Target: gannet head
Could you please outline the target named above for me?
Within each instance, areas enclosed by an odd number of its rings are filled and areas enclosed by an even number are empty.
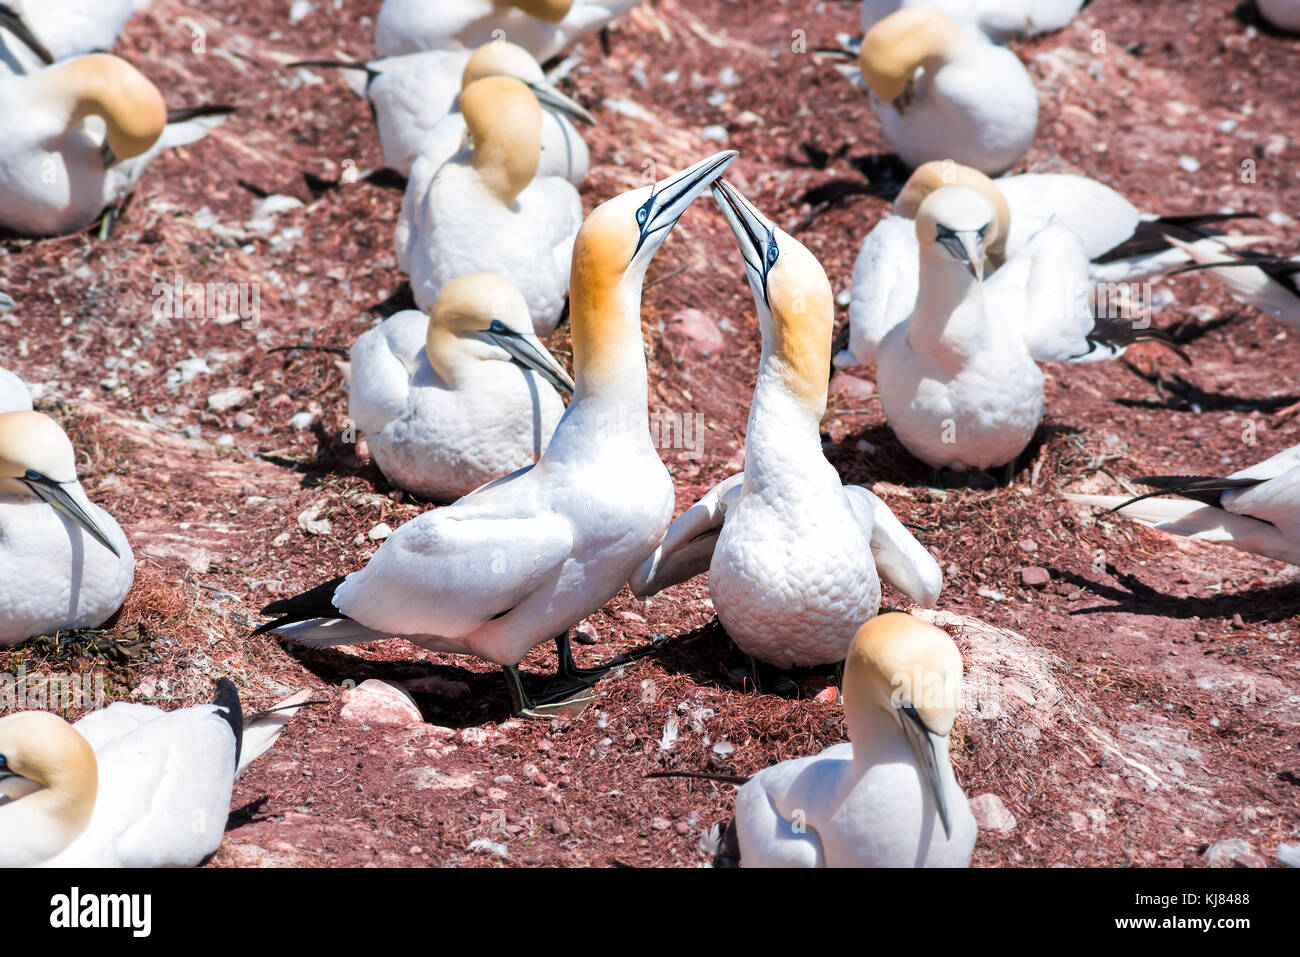
[[[834,313],[834,304],[830,283],[819,261],[801,243],[772,223],[730,184],[720,180],[712,186],[713,195],[734,234],[744,262],[746,275],[757,307],[763,339],[780,365],[782,377],[793,394],[809,405],[818,420],[825,411]]]
[[[995,266],[1005,260],[1005,246],[1010,230],[1011,214],[1006,198],[993,180],[979,170],[947,160],[927,162],[916,168],[895,200],[892,210],[898,215],[915,220],[921,204],[930,194],[945,186],[958,185],[978,189],[991,199],[997,212],[996,235],[985,238],[987,251]]]
[[[445,348],[442,333],[448,333],[460,341],[474,343],[478,358],[507,360],[537,372],[557,389],[571,395],[573,391],[573,380],[536,336],[526,301],[512,282],[496,273],[482,272],[454,278],[443,287],[431,315],[427,340],[427,353],[433,366],[446,381],[451,379],[449,371],[439,367]]]
[[[467,62],[462,75],[462,90],[483,78],[499,75],[512,76],[526,84],[532,91],[541,105],[551,111],[585,123],[594,124],[595,118],[578,103],[562,93],[547,80],[541,67],[533,56],[525,48],[499,38],[482,45],[475,51]]]
[[[904,8],[878,21],[864,37],[859,54],[859,66],[864,82],[879,97],[888,102],[894,101],[903,93],[916,70],[928,61],[949,56],[964,36],[962,29],[949,15],[935,8],[917,6]]]
[[[558,23],[566,17],[574,4],[574,0],[513,0],[512,5],[526,14],[551,23]]]
[[[120,557],[118,549],[79,502],[67,491],[78,484],[74,450],[67,436],[55,421],[42,413],[31,411],[15,411],[0,414],[0,491],[24,491],[34,495],[79,526],[100,543]]]
[[[93,115],[101,116],[106,125],[108,146],[119,161],[144,154],[157,141],[167,123],[166,105],[157,87],[128,62],[110,54],[89,54],[59,63],[33,75],[41,94],[69,113],[71,125]]]
[[[982,192],[969,186],[953,185],[940,188],[924,199],[917,210],[916,230],[922,256],[933,255],[949,258],[965,266],[977,281],[981,281],[988,245],[997,238],[998,216],[994,202]]]
[[[517,197],[532,181],[537,172],[541,153],[541,108],[536,97],[526,84],[513,77],[497,75],[477,80],[460,93],[460,106],[472,147],[472,163],[486,187],[506,205],[513,205]]]
[[[16,804],[28,795],[47,790],[57,796],[52,809],[57,818],[48,823],[58,834],[58,850],[65,846],[88,826],[94,806],[98,787],[97,763],[92,747],[75,728],[53,713],[31,711],[0,718],[0,795]],[[0,801],[0,823],[4,820],[8,809]]]
[[[613,366],[606,368],[605,359],[620,353],[619,344],[634,335],[640,349],[640,293],[648,265],[688,206],[719,176],[738,154],[730,150],[716,154],[654,184],[628,191],[600,205],[587,217],[574,242],[570,286],[575,377],[581,390],[584,380],[593,383],[618,373]]]
[[[851,643],[843,674],[843,698],[851,735],[877,733],[882,721],[903,731],[915,755],[925,781],[932,792],[946,834],[951,837],[951,821],[939,769],[948,763],[949,736],[960,705],[963,666],[961,656],[951,637],[940,628],[903,613],[885,613],[870,620],[859,629]]]

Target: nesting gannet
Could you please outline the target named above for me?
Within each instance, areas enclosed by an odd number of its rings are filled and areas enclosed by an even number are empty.
[[[454,279],[446,285],[430,318],[412,310],[398,313],[360,337],[350,352],[349,415],[367,436],[369,451],[386,477],[396,485],[434,501],[452,501],[491,481],[535,462],[544,451],[565,409],[557,389],[571,395],[574,383],[533,332],[526,303],[512,283],[495,274],[481,273]],[[425,347],[411,352],[417,332]]]
[[[1175,272],[1204,271],[1227,287],[1231,295],[1240,302],[1257,308],[1293,329],[1300,330],[1300,256],[1291,258],[1258,254],[1248,250],[1235,257],[1228,256],[1225,250],[1209,248],[1205,243],[1189,244],[1171,236],[1170,241],[1195,261],[1195,265],[1185,267]]]
[[[117,205],[131,190],[159,151],[198,140],[223,119],[229,108],[217,107],[183,111],[172,123],[158,88],[125,60],[106,54],[92,54],[59,63],[31,75],[0,76],[0,115],[7,116],[5,135],[0,142],[0,226],[25,235],[41,236],[68,233],[89,225],[107,208]]]
[[[937,563],[878,498],[862,487],[844,486],[822,452],[818,425],[825,411],[834,307],[830,284],[818,261],[803,245],[773,224],[731,186],[720,182],[712,190],[737,240],[758,313],[763,345],[758,376],[747,427],[745,472],[729,479],[672,523],[663,542],[632,579],[633,591],[642,597],[707,570],[711,597],[722,625],[739,648],[753,658],[784,668],[841,662],[858,625],[878,612],[881,594],[879,574],[927,608],[937,600],[943,579]]]
[[[510,75],[529,85],[543,107],[542,152],[538,175],[562,177],[580,187],[589,168],[589,150],[571,121],[594,123],[594,119],[582,106],[556,89],[546,78],[536,60],[520,46],[501,40],[486,43],[477,50],[430,50],[362,63],[327,61],[303,61],[290,65],[343,68],[353,90],[371,105],[387,166],[409,177],[421,150],[431,155],[425,166],[428,178],[461,148],[466,126],[456,107],[460,89],[488,75]],[[436,125],[439,132],[426,144],[426,137]]]
[[[843,699],[850,743],[835,745],[814,756],[789,760],[764,769],[743,783],[736,795],[734,822],[727,838],[737,844],[741,867],[968,867],[977,834],[977,826],[949,759],[949,737],[961,702],[962,660],[956,645],[943,630],[899,612],[873,618],[858,630],[850,645],[844,670]],[[665,771],[651,777],[701,777],[742,783],[742,779]]]
[[[849,349],[834,357],[837,367],[875,361],[878,345],[888,331],[905,320],[915,306],[918,284],[918,248],[914,218],[919,205],[929,194],[945,185],[965,185],[986,192],[997,208],[999,224],[997,238],[988,244],[984,275],[989,276],[1010,258],[1034,254],[1035,248],[1051,244],[1058,229],[1069,230],[1088,262],[1087,275],[1094,305],[1106,301],[1107,284],[1136,281],[1159,275],[1189,261],[1189,254],[1178,242],[1180,236],[1199,249],[1222,251],[1224,239],[1208,237],[1201,227],[1239,216],[1219,213],[1173,216],[1142,213],[1117,192],[1089,178],[1070,174],[1018,174],[993,180],[973,168],[946,161],[932,161],[917,167],[895,200],[891,213],[880,220],[865,238],[854,266],[851,300]],[[1103,323],[1091,336],[1098,345],[1103,338],[1119,339],[1106,344],[1116,348],[1145,332],[1140,328]],[[1084,351],[1077,359],[1090,361],[1116,354],[1113,349]],[[1147,337],[1160,338],[1158,330]]]
[[[962,26],[975,26],[994,40],[1004,41],[1016,36],[1031,36],[1056,31],[1068,25],[1076,17],[1085,0],[863,0],[861,12],[862,30],[866,33],[880,20],[904,7],[927,6],[941,10]]]
[[[0,73],[31,73],[55,62],[84,54],[110,50],[135,11],[133,0],[6,0],[0,7]]]
[[[932,160],[950,159],[993,175],[1007,170],[1027,151],[1037,126],[1038,97],[1026,69],[1011,50],[994,45],[975,29],[961,27],[947,13],[928,7],[912,7],[897,11],[877,23],[863,39],[858,65],[885,141],[911,167]]]
[[[0,793],[11,797],[0,805],[0,867],[195,867],[219,848],[226,824],[234,780],[256,757],[268,750],[309,693],[301,692],[267,712],[244,719],[236,689],[228,679],[220,679],[213,704],[167,712],[148,705],[118,702],[71,725],[52,712],[26,712],[0,718]]]
[[[1141,484],[1156,486],[1159,490],[1133,499],[1119,496],[1067,495],[1069,500],[1082,504],[1104,507],[1150,527],[1174,535],[1225,544],[1300,566],[1300,445],[1296,445],[1264,461],[1223,478],[1199,476],[1155,476],[1138,479]],[[1165,494],[1184,495],[1182,499],[1165,499],[1152,497]]]
[[[133,583],[134,556],[119,525],[110,515],[89,501],[78,480],[73,447],[63,430],[50,418],[35,411],[13,411],[0,414],[0,648],[57,630],[96,627],[117,611]]]
[[[1256,0],[1256,5],[1263,18],[1278,29],[1300,34],[1300,0]]]
[[[537,176],[541,150],[542,110],[534,93],[520,80],[501,75],[482,78],[461,91],[460,104],[471,144],[427,177],[418,160],[405,192],[395,238],[398,261],[409,275],[416,304],[423,310],[432,309],[443,286],[456,276],[485,271],[497,272],[512,281],[525,297],[537,333],[548,336],[561,318],[568,289],[572,246],[582,221],[582,203],[572,184],[556,176]]]
[[[24,382],[14,373],[0,367],[0,414],[14,411],[31,410],[33,406],[31,395]]]
[[[525,47],[539,62],[544,62],[581,38],[600,29],[637,4],[640,0],[437,0],[384,0],[376,21],[376,51],[384,57],[431,49],[473,49],[490,40],[503,38]]]
[[[599,206],[586,220],[574,246],[571,319],[575,386],[573,398],[538,464],[490,484],[447,507],[427,512],[397,529],[362,570],[266,608],[277,619],[259,628],[313,646],[355,643],[395,635],[436,651],[476,655],[503,665],[516,709],[532,716],[552,695],[535,705],[522,687],[517,664],[534,645],[554,638],[561,652],[562,698],[583,683],[568,654],[568,629],[613,597],[660,540],[672,516],[673,484],[651,441],[648,424],[648,386],[640,318],[640,293],[647,266],[682,213],[737,155],[732,151],[717,154],[656,184],[629,191]]]

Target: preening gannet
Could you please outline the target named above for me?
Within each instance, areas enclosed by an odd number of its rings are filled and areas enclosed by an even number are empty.
[[[50,418],[35,411],[14,411],[0,414],[0,648],[57,630],[96,627],[117,611],[132,585],[134,569],[133,553],[119,525],[108,513],[89,501],[77,478],[73,446],[61,428]]]
[[[286,723],[310,694],[303,691],[245,722],[236,688],[228,679],[220,679],[213,704],[167,712],[148,705],[118,702],[71,725],[52,712],[23,712],[0,719],[0,794],[11,798],[0,802],[0,867],[193,867],[218,849],[225,831],[234,779],[257,757],[273,745]]]
[[[526,303],[511,282],[490,272],[455,278],[445,286],[431,317],[415,311],[400,312],[363,335],[352,348],[349,379],[349,415],[362,431],[377,465],[393,484],[435,501],[453,501],[492,480],[534,463],[544,451],[565,409],[557,389],[571,395],[574,383],[533,332]]]
[[[384,0],[376,22],[376,50],[380,56],[391,56],[428,49],[472,49],[491,40],[502,38],[525,47],[539,62],[544,62],[581,38],[600,29],[637,4],[640,0],[436,0]]]
[[[0,414],[13,411],[31,410],[33,406],[31,395],[24,382],[14,373],[0,367]]]
[[[404,196],[395,238],[398,262],[408,272],[416,304],[424,311],[433,307],[443,286],[455,277],[483,271],[497,272],[514,283],[525,297],[537,333],[548,336],[561,317],[568,288],[572,246],[582,221],[582,203],[573,185],[556,176],[538,176],[541,148],[542,110],[534,93],[520,80],[501,75],[482,78],[464,89],[459,101],[471,144],[428,177],[418,160]]]
[[[1137,479],[1142,484],[1155,486],[1159,490],[1133,499],[1120,496],[1066,495],[1069,500],[1082,504],[1103,507],[1165,533],[1224,544],[1300,566],[1300,444],[1225,478],[1198,476],[1156,476]],[[1178,500],[1152,497],[1167,494],[1186,496]]]
[[[1234,258],[1221,249],[1216,250],[1204,243],[1190,244],[1172,237],[1171,241],[1196,263],[1175,272],[1204,271],[1224,285],[1236,300],[1261,310],[1294,330],[1300,330],[1300,257],[1267,256],[1246,250]]]
[[[1270,24],[1279,29],[1296,33],[1300,33],[1300,0],[1256,0],[1256,5],[1260,13]]]
[[[861,14],[862,30],[866,33],[880,20],[899,9],[924,5],[941,10],[962,26],[975,26],[996,41],[1004,41],[1016,36],[1031,36],[1056,31],[1068,25],[1077,15],[1083,4],[1083,0],[863,0]]]
[[[843,699],[850,743],[835,745],[814,756],[789,760],[764,769],[743,784],[736,795],[732,832],[741,867],[968,867],[978,830],[949,758],[949,736],[959,709],[962,690],[962,658],[952,639],[939,628],[896,611],[873,618],[858,630],[850,645],[844,670]],[[652,777],[719,777],[714,775],[665,772]]]
[[[0,114],[6,117],[5,137],[0,142],[0,226],[25,235],[42,236],[63,234],[84,228],[130,193],[152,159],[162,150],[195,141],[224,119],[229,108],[198,108],[172,123],[158,88],[125,60],[106,54],[92,54],[59,63],[30,75],[0,76]]]
[[[1076,270],[1083,254],[1092,306],[1102,305],[1102,321],[1086,332],[1088,340],[1056,357],[1076,361],[1094,361],[1119,355],[1126,343],[1144,338],[1163,338],[1163,333],[1131,323],[1105,322],[1110,307],[1107,284],[1145,279],[1189,261],[1189,254],[1176,244],[1181,236],[1199,249],[1221,251],[1223,239],[1209,238],[1200,228],[1236,216],[1218,213],[1183,216],[1160,216],[1140,212],[1119,193],[1089,178],[1068,174],[1018,174],[993,180],[977,170],[944,160],[925,163],[914,171],[887,214],[866,236],[854,266],[849,349],[835,357],[837,367],[875,361],[879,344],[889,330],[905,320],[915,306],[918,284],[918,248],[914,218],[922,200],[944,185],[967,185],[985,192],[998,208],[998,238],[987,246],[986,278],[1011,258],[1052,251],[1053,247],[1071,246],[1067,255],[1047,255],[1041,260],[1049,271],[1059,275],[1068,261]]]
[[[571,318],[575,386],[573,398],[538,464],[482,488],[447,507],[427,512],[397,529],[362,570],[266,608],[265,613],[279,617],[260,628],[312,646],[357,643],[394,635],[440,652],[473,654],[503,665],[517,712],[533,715],[552,698],[569,696],[585,679],[571,664],[567,630],[613,597],[660,540],[672,516],[673,484],[651,441],[647,414],[648,386],[640,316],[640,293],[648,264],[682,213],[738,154],[728,150],[656,184],[631,190],[599,206],[586,220],[574,246]],[[535,703],[524,690],[516,665],[534,645],[554,638],[561,651],[560,690]]]
[[[429,50],[359,64],[334,61],[303,61],[289,65],[344,68],[349,85],[371,105],[387,166],[409,177],[422,148],[431,155],[424,174],[429,178],[461,148],[466,126],[456,105],[461,89],[488,75],[510,75],[529,85],[543,107],[542,152],[538,175],[560,176],[580,187],[589,167],[589,150],[571,120],[594,124],[594,119],[582,106],[556,89],[546,78],[536,60],[523,48],[503,40],[486,43],[477,50]],[[437,125],[439,133],[426,145],[426,136]]]
[[[949,159],[993,175],[1007,170],[1027,151],[1037,126],[1038,97],[1024,66],[1011,50],[993,44],[975,29],[961,27],[943,12],[926,6],[898,10],[875,25],[863,40],[858,59],[862,80],[871,93],[871,106],[879,122],[884,139],[906,164],[914,167],[931,160]]]
[[[110,50],[135,11],[133,0],[6,0],[0,7],[0,73],[31,73],[53,63],[84,54]]]
[[[879,574],[927,608],[937,601],[943,578],[936,562],[877,497],[862,487],[844,486],[821,450],[819,423],[825,411],[834,305],[830,284],[819,262],[805,247],[766,218],[728,183],[714,184],[715,197],[736,238],[757,309],[763,344],[758,378],[747,425],[745,471],[721,484],[674,522],[656,552],[637,570],[632,590],[643,597],[707,570],[711,597],[722,624],[738,647],[751,657],[783,668],[841,662],[858,626],[878,612],[881,594]]]

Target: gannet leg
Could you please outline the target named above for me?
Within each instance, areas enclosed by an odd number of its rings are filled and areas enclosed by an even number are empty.
[[[517,666],[503,666],[503,671],[512,702],[512,711],[515,716],[536,719],[552,719],[566,716],[575,705],[585,705],[594,699],[594,696],[580,697],[579,693],[589,690],[589,684],[581,681],[576,687],[571,684],[556,691],[550,691],[538,698],[531,698],[523,687],[522,679]]]

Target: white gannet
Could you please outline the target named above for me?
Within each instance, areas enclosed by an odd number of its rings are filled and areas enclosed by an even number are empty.
[[[0,76],[0,114],[7,117],[5,136],[0,143],[0,227],[31,236],[58,235],[82,229],[119,202],[134,188],[148,164],[161,150],[195,141],[225,119],[228,108],[216,107],[182,111],[173,123],[158,88],[125,60],[108,54],[92,54],[59,63],[31,75]]]
[[[217,850],[224,835],[234,780],[254,759],[270,748],[309,693],[303,691],[245,722],[236,688],[227,678],[219,680],[213,704],[166,712],[149,705],[117,702],[70,725],[55,713],[31,711],[0,718],[0,792],[11,799],[0,803],[0,867],[193,867]]]
[[[0,414],[0,648],[57,630],[97,627],[117,611],[133,583],[134,557],[124,534],[115,519],[90,501],[78,481],[73,446],[59,425],[42,413],[20,410]]]
[[[1300,33],[1300,0],[1256,0],[1256,5],[1260,13],[1266,21],[1278,29],[1295,33]]]
[[[634,593],[644,596],[708,570],[710,594],[720,621],[737,646],[752,658],[785,668],[841,662],[858,626],[878,612],[881,594],[880,574],[922,606],[933,607],[942,586],[940,567],[879,498],[860,486],[845,487],[822,453],[819,427],[826,405],[834,305],[830,284],[819,262],[803,245],[769,221],[729,184],[717,183],[713,193],[736,238],[757,310],[764,345],[746,433],[744,472],[727,480],[673,523],[660,546],[638,570],[631,583]]]
[[[396,314],[360,337],[350,352],[349,416],[367,436],[368,449],[383,473],[395,485],[434,501],[451,502],[484,484],[535,462],[545,449],[565,409],[557,389],[571,395],[574,382],[534,334],[526,303],[512,283],[495,274],[481,273],[454,279],[445,286],[431,317],[412,310]],[[417,332],[426,345],[411,352]]]
[[[543,107],[542,152],[538,175],[561,176],[580,187],[589,169],[589,150],[571,120],[594,124],[594,118],[582,106],[556,89],[546,78],[536,60],[523,48],[503,40],[488,42],[475,51],[430,50],[362,63],[334,61],[300,61],[289,66],[342,68],[352,89],[371,105],[387,167],[409,177],[421,150],[431,153],[427,176],[431,176],[461,148],[466,127],[456,105],[461,89],[488,75],[509,75],[521,80],[532,89]],[[426,135],[437,125],[438,134],[426,145]]]
[[[384,0],[376,21],[375,51],[384,57],[431,49],[473,49],[490,40],[504,38],[525,48],[540,62],[544,62],[581,38],[600,29],[636,5],[640,0],[436,0]]]
[[[977,170],[949,161],[932,161],[917,167],[895,200],[892,212],[881,219],[865,238],[854,266],[850,310],[850,348],[834,358],[839,367],[875,361],[878,345],[888,331],[906,319],[915,306],[918,284],[918,248],[914,218],[919,205],[931,192],[945,185],[966,185],[984,191],[997,206],[999,225],[997,238],[988,245],[985,275],[989,276],[1009,258],[1033,253],[1035,244],[1049,243],[1055,229],[1069,229],[1087,259],[1093,305],[1106,304],[1113,283],[1137,281],[1165,273],[1189,261],[1190,255],[1178,243],[1178,237],[1191,241],[1197,249],[1221,251],[1228,237],[1211,238],[1199,228],[1239,216],[1219,213],[1171,216],[1142,213],[1117,192],[1089,178],[1070,174],[1017,174],[993,180]],[[1142,329],[1127,324],[1131,337],[1119,326],[1096,332],[1114,338],[1141,338]],[[1085,361],[1109,357],[1114,353],[1091,351],[1081,356]]]
[[[961,704],[963,659],[952,639],[943,630],[897,611],[873,618],[857,631],[848,650],[843,683],[844,711],[850,742],[829,747],[818,755],[780,762],[746,780],[705,773],[659,772],[650,777],[696,777],[742,784],[735,798],[735,818],[724,842],[741,867],[968,867],[978,828],[949,759],[950,734]]]
[[[8,0],[0,6],[0,73],[31,73],[53,63],[84,54],[110,50],[135,11],[133,0]]]
[[[1268,256],[1246,250],[1236,257],[1230,256],[1222,249],[1216,250],[1204,243],[1191,244],[1170,236],[1170,241],[1195,261],[1195,265],[1185,267],[1174,272],[1204,271],[1224,285],[1235,299],[1262,311],[1291,328],[1300,331],[1300,257]]]
[[[862,29],[865,34],[881,19],[905,7],[927,6],[941,10],[962,26],[975,26],[993,39],[1000,42],[1019,36],[1030,36],[1057,31],[1068,25],[1077,16],[1085,0],[863,0],[861,12]]]
[[[870,102],[886,142],[909,167],[929,161],[947,159],[996,175],[1012,166],[1028,149],[1037,125],[1038,95],[1023,64],[1011,50],[995,45],[974,29],[961,27],[942,11],[926,7],[904,8],[878,22],[864,38],[859,55],[860,76],[870,93]]]
[[[0,367],[0,414],[14,411],[31,410],[33,406],[32,397],[24,382],[14,373]]]
[[[575,386],[573,398],[538,464],[492,483],[449,506],[424,513],[396,530],[362,570],[266,608],[264,613],[279,617],[259,628],[311,646],[358,643],[385,636],[401,637],[438,652],[472,654],[503,665],[516,711],[533,716],[551,699],[569,695],[584,682],[569,656],[568,629],[612,598],[659,542],[671,519],[674,494],[671,480],[651,441],[648,423],[648,385],[640,316],[641,289],[647,266],[682,213],[738,154],[727,150],[653,185],[634,189],[601,205],[588,216],[574,246],[571,319]],[[552,638],[560,648],[560,677],[569,686],[536,702],[524,691],[516,665],[533,646]]]
[[[1300,444],[1281,452],[1264,461],[1223,478],[1199,476],[1155,476],[1138,479],[1139,483],[1158,487],[1158,491],[1135,497],[1069,494],[1065,498],[1081,504],[1104,507],[1160,531],[1184,537],[1225,544],[1300,566]],[[1166,494],[1186,496],[1180,499],[1154,498]]]
[[[582,221],[582,204],[576,189],[563,178],[537,175],[541,149],[542,109],[534,93],[519,79],[497,75],[478,80],[462,91],[460,102],[470,144],[426,178],[418,160],[405,192],[395,236],[398,262],[409,274],[415,302],[424,311],[435,306],[441,288],[454,277],[482,271],[496,272],[511,280],[525,297],[537,333],[548,336],[563,314],[574,240]]]

